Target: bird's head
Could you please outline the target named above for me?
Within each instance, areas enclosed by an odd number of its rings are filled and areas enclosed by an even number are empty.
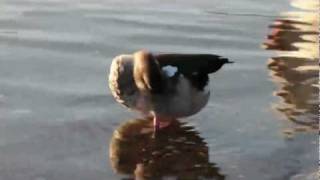
[[[152,54],[146,51],[142,50],[135,53],[134,52],[133,59],[133,72],[134,80],[138,89],[142,90],[143,91],[155,93],[163,91],[162,90],[162,77],[161,73],[160,68],[157,62],[153,57]]]

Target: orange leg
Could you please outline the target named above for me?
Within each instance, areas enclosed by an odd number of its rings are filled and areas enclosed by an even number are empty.
[[[157,115],[154,115],[153,118],[153,123],[154,133],[160,132],[159,131],[160,129],[169,126],[167,125],[171,125],[170,124],[173,119],[174,118],[169,117],[165,117]]]

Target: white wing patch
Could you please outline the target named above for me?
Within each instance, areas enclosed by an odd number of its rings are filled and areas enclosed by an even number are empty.
[[[174,66],[168,65],[163,67],[162,66],[162,71],[164,71],[168,77],[172,77],[178,72],[178,68]]]

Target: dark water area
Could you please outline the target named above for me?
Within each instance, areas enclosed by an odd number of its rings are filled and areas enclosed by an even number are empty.
[[[133,179],[193,179],[296,180],[315,180],[318,166],[318,98],[319,16],[314,10],[319,4],[312,5],[312,1],[285,1],[268,0],[254,1],[250,0],[230,1],[153,1],[139,0],[135,1],[69,0],[5,0],[2,4],[0,14],[0,180]],[[108,88],[107,76],[112,58],[119,54],[132,52],[145,47],[152,51],[188,53],[214,53],[228,58],[236,62],[210,76],[212,95],[207,106],[197,115],[172,123],[158,139],[151,139],[150,122],[127,110],[115,102]]]
[[[221,174],[218,167],[214,163],[210,162],[208,146],[205,141],[194,128],[178,121],[173,122],[154,138],[153,129],[153,123],[149,120],[133,119],[120,126],[114,133],[110,145],[110,160],[113,168],[117,173],[128,174],[133,174],[138,179],[148,178],[153,179],[160,179],[167,176],[175,177],[178,179],[197,179],[200,177],[208,179],[225,179],[225,175]]]

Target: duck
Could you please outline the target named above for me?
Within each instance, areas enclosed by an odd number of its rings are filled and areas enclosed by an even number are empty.
[[[224,64],[233,63],[226,58],[212,54],[190,54],[168,53],[154,53],[147,50],[140,50],[131,54],[122,54],[115,57],[112,61],[110,67],[108,80],[111,93],[117,102],[130,109],[139,112],[146,117],[151,117],[153,120],[154,133],[161,129],[161,124],[165,124],[175,119],[191,116],[197,113],[203,109],[207,103],[210,97],[209,80],[209,74],[217,72]]]

